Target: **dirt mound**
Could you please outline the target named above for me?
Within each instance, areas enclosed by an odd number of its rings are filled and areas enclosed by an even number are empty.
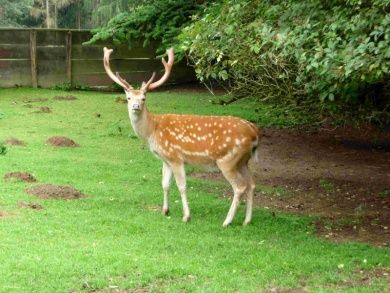
[[[100,293],[148,293],[152,291],[146,288],[138,288],[130,289],[112,288],[108,288],[106,289],[94,289],[93,292]]]
[[[265,293],[307,293],[307,291],[302,288],[281,288],[275,287],[268,290],[262,291]]]
[[[44,208],[39,204],[35,203],[34,203],[19,202],[17,206],[20,208],[26,208],[40,210]]]
[[[25,97],[23,101],[25,103],[30,103],[41,102],[45,102],[49,100],[46,98],[39,98],[29,97]]]
[[[118,103],[127,104],[127,99],[123,97],[118,96],[118,97],[115,98],[115,102]]]
[[[25,142],[22,141],[16,138],[15,138],[11,137],[13,138],[6,139],[4,143],[10,145],[21,146],[25,146]]]
[[[36,182],[37,180],[30,174],[26,172],[12,172],[5,174],[3,178],[5,179],[3,180],[17,180],[27,182]]]
[[[59,186],[48,184],[42,184],[44,185],[39,185],[28,188],[24,191],[28,194],[40,197],[40,198],[47,199],[53,198],[54,199],[78,199],[84,197],[85,197],[85,195],[76,189],[70,186]]]
[[[77,97],[70,95],[66,96],[54,96],[53,99],[56,100],[64,100],[66,101],[77,100]]]
[[[52,111],[50,107],[43,106],[45,107],[41,107],[34,113],[51,113]]]
[[[59,147],[79,147],[80,145],[75,142],[71,139],[66,137],[60,136],[53,136],[55,137],[50,137],[47,141],[48,144]]]

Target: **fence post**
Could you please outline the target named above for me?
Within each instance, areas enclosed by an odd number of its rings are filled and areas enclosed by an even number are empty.
[[[66,73],[69,84],[72,86],[72,32],[70,31],[68,31],[65,38],[66,38]]]
[[[37,79],[37,63],[36,44],[36,36],[37,32],[35,31],[30,31],[30,48],[31,68],[31,82],[33,87],[36,88],[37,88],[38,84]]]

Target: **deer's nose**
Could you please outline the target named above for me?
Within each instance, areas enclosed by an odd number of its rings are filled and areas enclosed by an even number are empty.
[[[140,110],[141,109],[139,104],[133,104],[132,107],[133,110]]]

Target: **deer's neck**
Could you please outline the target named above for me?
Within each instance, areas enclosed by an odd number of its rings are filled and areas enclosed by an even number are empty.
[[[130,108],[129,111],[129,115],[132,126],[137,136],[143,139],[147,140],[153,132],[154,130],[154,123],[153,114],[148,111],[145,105],[140,112],[133,112]]]

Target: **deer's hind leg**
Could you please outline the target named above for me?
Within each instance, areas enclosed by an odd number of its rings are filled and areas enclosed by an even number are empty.
[[[240,172],[245,179],[246,179],[247,184],[247,188],[246,193],[247,191],[246,208],[246,212],[245,219],[243,224],[246,225],[250,223],[252,219],[253,199],[255,188],[255,182],[248,168],[248,164],[244,164],[241,168]]]
[[[224,176],[231,185],[234,193],[232,203],[225,220],[222,226],[226,227],[231,224],[234,218],[236,213],[239,206],[241,196],[247,191],[248,185],[246,179],[242,174],[240,169],[235,165],[230,164],[232,163],[216,162],[221,171]]]

